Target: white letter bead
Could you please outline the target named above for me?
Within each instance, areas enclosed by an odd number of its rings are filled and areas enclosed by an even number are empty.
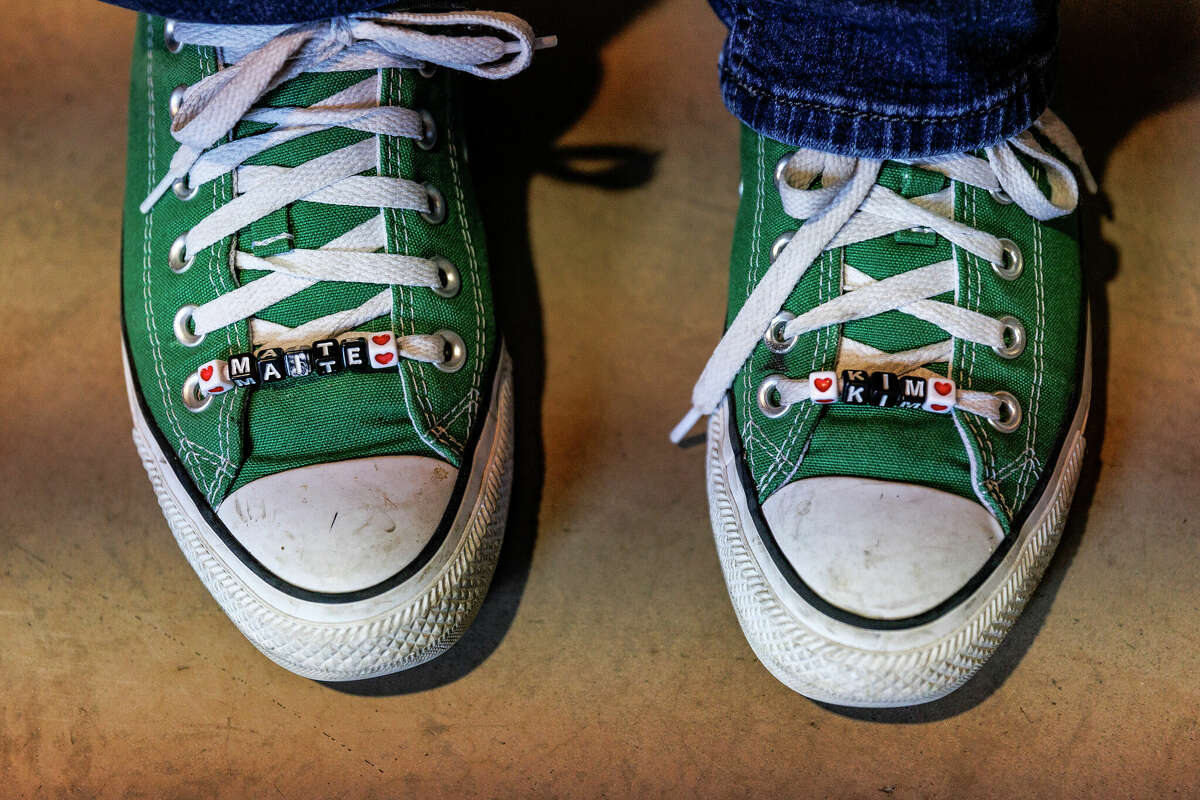
[[[371,333],[367,337],[369,365],[374,369],[396,368],[398,363],[398,350],[394,335],[390,332]]]
[[[837,374],[832,371],[819,371],[809,373],[809,380],[810,398],[814,403],[823,404],[829,404],[837,401],[839,392]]]
[[[215,359],[205,363],[197,370],[201,395],[208,396],[222,394],[235,387],[229,379],[226,360]]]
[[[927,387],[923,409],[936,413],[948,413],[956,405],[956,389],[955,382],[951,379],[938,376],[927,377]]]

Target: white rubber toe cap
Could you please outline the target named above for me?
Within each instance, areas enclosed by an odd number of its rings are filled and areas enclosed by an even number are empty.
[[[926,612],[954,594],[979,570],[1003,539],[1003,531],[991,514],[979,503],[929,487],[850,477],[825,477],[799,480],[779,489],[763,504],[762,511],[776,541],[795,571],[812,590],[835,607],[872,619],[900,619]]]
[[[271,572],[291,584],[314,592],[349,593],[375,585],[398,573],[415,559],[437,530],[453,491],[458,470],[442,461],[418,456],[391,456],[343,461],[300,468],[257,479],[227,496],[217,511],[219,517],[241,544]]]

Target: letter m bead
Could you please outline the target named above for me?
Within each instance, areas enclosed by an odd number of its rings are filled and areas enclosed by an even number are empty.
[[[258,382],[256,357],[251,353],[239,353],[230,356],[228,363],[228,377],[233,384],[240,387],[248,387],[256,385]]]

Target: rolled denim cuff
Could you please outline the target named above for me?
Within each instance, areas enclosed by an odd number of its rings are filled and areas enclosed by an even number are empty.
[[[732,113],[755,131],[785,143],[855,156],[879,158],[919,157],[970,150],[997,143],[1029,127],[1047,106],[1053,82],[1057,28],[1055,0],[929,0],[919,3],[896,0],[710,0],[731,30],[720,59],[721,94]]]
[[[182,21],[225,24],[293,24],[376,9],[388,5],[397,5],[395,0],[105,0],[113,4],[154,15]],[[411,10],[442,9],[456,6],[454,0],[408,0],[397,6]]]

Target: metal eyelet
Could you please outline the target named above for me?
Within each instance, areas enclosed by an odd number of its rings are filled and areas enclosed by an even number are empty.
[[[778,383],[786,377],[778,374],[773,374],[766,377],[760,385],[757,391],[757,404],[761,413],[768,418],[779,418],[789,411],[790,405],[784,405],[778,401]]]
[[[422,129],[420,138],[416,140],[417,147],[425,151],[431,151],[436,145],[438,136],[436,123],[431,113],[423,109],[420,113],[421,125]]]
[[[1002,346],[992,348],[1001,358],[1012,359],[1018,357],[1024,351],[1026,344],[1026,333],[1023,323],[1014,316],[1004,316],[998,320],[1004,327],[1004,339],[1006,343]]]
[[[451,298],[456,296],[461,288],[461,276],[454,264],[447,259],[439,256],[433,259],[438,271],[438,277],[442,284],[438,287],[433,287],[432,291],[437,295],[444,298]]]
[[[446,220],[447,212],[447,206],[444,197],[440,191],[430,183],[425,183],[424,188],[428,198],[430,210],[427,212],[419,212],[421,217],[427,222],[433,225],[439,224]]]
[[[773,243],[770,250],[770,262],[773,263],[779,256],[795,235],[795,231],[789,231],[780,235]]]
[[[183,45],[175,36],[176,21],[172,20],[166,20],[163,31],[164,45],[165,49],[169,52],[175,54],[179,53],[182,49]]]
[[[182,105],[184,98],[184,94],[189,87],[184,83],[174,88],[169,98],[168,106],[169,116],[172,120],[176,117]]]
[[[435,335],[441,336],[445,341],[445,349],[443,362],[435,362],[434,366],[442,372],[451,373],[458,371],[465,363],[467,355],[466,346],[462,338],[452,330],[438,330]]]
[[[168,265],[172,272],[179,274],[184,272],[191,267],[195,260],[194,256],[190,258],[186,258],[186,242],[187,232],[179,236],[171,245],[168,255]]]
[[[199,413],[205,410],[212,402],[212,395],[203,395],[200,391],[200,379],[196,373],[192,373],[186,379],[182,388],[182,397],[183,403],[188,410],[194,413]]]
[[[783,334],[784,327],[796,317],[793,313],[781,310],[773,319],[763,335],[764,342],[772,352],[781,354],[789,352],[795,345],[798,340],[799,336],[784,339]]]
[[[174,333],[177,340],[182,344],[189,347],[194,347],[200,344],[206,337],[202,334],[195,334],[191,328],[192,316],[198,306],[189,304],[182,307],[178,310],[174,318]]]
[[[428,79],[433,77],[437,71],[437,65],[427,62],[421,61],[417,68],[418,74],[423,78]]]
[[[189,201],[195,197],[198,190],[198,186],[190,186],[186,176],[178,179],[172,184],[172,189],[176,197],[180,200],[185,202]]]
[[[776,186],[784,180],[787,165],[793,154],[790,153],[783,156],[778,160],[773,173]]]
[[[1008,205],[1014,203],[1010,195],[1002,189],[991,189],[993,190],[988,190],[993,200],[1000,205]]]
[[[988,418],[989,424],[996,430],[1002,433],[1011,433],[1019,427],[1022,421],[1022,410],[1019,402],[1015,396],[1005,391],[999,391],[994,394],[1000,403],[1002,418],[998,420]]]
[[[1012,240],[1002,237],[999,241],[1002,248],[1002,264],[993,263],[992,267],[996,274],[1003,279],[1010,281],[1015,279],[1021,275],[1024,263],[1022,251]]]

